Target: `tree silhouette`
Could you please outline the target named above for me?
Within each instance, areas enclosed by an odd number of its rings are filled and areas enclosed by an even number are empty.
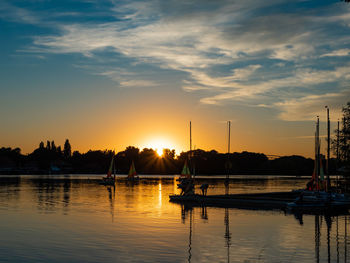
[[[49,140],[47,140],[46,148],[47,150],[51,150],[51,144]]]
[[[61,146],[58,146],[56,150],[59,155],[63,155],[62,154]]]
[[[39,145],[40,150],[41,149],[44,149],[44,142],[42,140]]]
[[[163,158],[166,159],[174,160],[175,158],[175,150],[173,149],[174,150],[167,149],[163,149]]]
[[[56,146],[54,141],[52,141],[51,144],[51,149],[52,151],[56,151]]]
[[[346,106],[342,108],[343,116],[341,122],[341,126],[338,131],[338,129],[335,130],[336,136],[336,137],[332,139],[332,148],[334,153],[337,154],[337,150],[339,150],[339,160],[342,162],[346,163],[350,163],[350,102],[348,102]],[[339,137],[338,139],[338,135],[339,132]]]
[[[256,175],[263,174],[270,174],[311,175],[313,167],[313,161],[300,156],[290,156],[278,158],[274,160],[269,160],[264,154],[258,153],[247,152],[224,154],[214,150],[208,151],[198,149],[191,151],[183,152],[177,157],[174,150],[164,149],[162,158],[159,156],[155,150],[146,148],[141,151],[132,145],[123,150],[115,155],[115,161],[118,174],[125,174],[128,172],[131,162],[135,162],[136,170],[141,174],[178,174],[180,173],[185,161],[187,161],[193,173],[195,169],[197,175],[223,175],[227,173],[227,160],[229,159],[232,166],[230,169],[230,174],[252,174]],[[105,173],[108,169],[113,153],[111,150],[98,151],[89,151],[85,153],[75,151],[71,155],[71,146],[67,138],[64,145],[64,149],[62,154],[61,146],[56,146],[54,142],[48,141],[45,148],[44,143],[40,142],[39,147],[31,153],[27,155],[22,155],[19,148],[14,149],[8,148],[0,148],[0,173],[11,173],[11,171],[18,173],[22,173],[46,174],[52,171],[51,167],[57,167],[59,173]],[[346,116],[350,116],[350,103],[344,110]],[[349,127],[349,117],[345,117],[345,127]],[[343,129],[345,134],[347,129]],[[188,161],[188,159],[191,153],[191,157]],[[350,138],[346,140],[349,142]]]
[[[137,161],[139,153],[139,149],[133,146],[128,146],[125,150],[124,152],[126,157],[129,161]]]
[[[70,143],[68,139],[67,138],[64,145],[64,149],[63,154],[66,159],[70,158],[71,156],[71,147]]]

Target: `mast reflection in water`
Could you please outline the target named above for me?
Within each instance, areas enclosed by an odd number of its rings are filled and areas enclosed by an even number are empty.
[[[115,187],[99,185],[100,176],[36,176],[0,177],[0,259],[5,262],[190,262],[347,262],[347,231],[349,216],[302,215],[286,214],[281,211],[248,210],[231,208],[199,207],[183,206],[169,202],[169,194],[177,193],[176,182],[173,177],[152,177],[142,178],[138,184],[128,184],[119,177]],[[305,186],[305,179],[278,178],[248,179],[241,177],[230,181],[230,193],[285,191]],[[225,180],[211,180],[205,177],[205,181],[211,185],[209,194],[225,193]],[[201,178],[196,178],[196,187],[202,184]]]

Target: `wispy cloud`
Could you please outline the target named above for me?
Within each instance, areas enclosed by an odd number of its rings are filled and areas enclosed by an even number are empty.
[[[315,136],[307,135],[303,136],[299,136],[283,137],[279,137],[276,139],[280,140],[284,140],[299,139],[297,140],[302,139],[311,140],[315,140]],[[327,135],[320,135],[319,138],[327,138]]]
[[[331,93],[320,95],[311,95],[296,99],[285,100],[284,102],[280,102],[275,104],[281,111],[280,116],[279,114],[280,119],[288,121],[298,121],[315,120],[317,116],[323,116],[325,113],[324,107],[327,106],[331,109],[331,119],[337,119],[341,114],[341,108],[339,108],[339,101],[342,101],[344,105],[348,97],[349,99],[350,91],[345,91],[341,93]]]
[[[5,2],[0,2],[0,19],[3,19],[8,20],[13,22],[29,24],[39,24],[40,20],[37,16],[35,16],[32,12],[28,10],[23,8],[17,7],[4,1]]]
[[[346,49],[348,48],[344,49],[335,50],[331,52],[321,55],[321,57],[325,57],[340,56],[348,56],[350,53],[350,49]]]
[[[93,20],[70,23],[57,23],[54,33],[36,36],[28,52],[51,53],[78,53],[94,61],[105,52],[107,57],[109,53],[118,54],[124,58],[114,60],[115,70],[110,65],[96,73],[103,75],[117,82],[124,87],[138,86],[143,87],[158,85],[156,79],[136,77],[132,62],[184,73],[182,89],[188,92],[197,92],[201,103],[211,105],[220,105],[228,102],[245,101],[247,105],[254,105],[275,108],[280,112],[278,117],[284,120],[301,120],[312,119],[317,110],[317,105],[327,103],[339,109],[350,77],[349,65],[340,58],[349,55],[350,33],[350,19],[348,7],[341,8],[339,4],[309,8],[298,8],[299,1],[293,4],[296,8],[283,11],[277,7],[286,2],[282,0],[264,1],[253,0],[241,1],[199,1],[181,2],[170,0],[165,2],[153,0],[147,2],[139,1],[111,1],[112,7],[106,11],[111,19],[102,22]],[[24,12],[23,22],[33,23],[38,21],[31,16],[29,11],[11,6],[4,7],[0,6],[0,10],[12,10],[8,18]],[[77,17],[77,12],[67,12],[61,14]],[[124,70],[121,74],[119,69],[123,63]],[[330,28],[338,27],[336,32]],[[329,84],[329,88],[324,87]]]
[[[205,75],[202,79],[196,80],[202,84],[214,85],[214,83],[218,83],[217,87],[227,88],[224,90],[222,89],[220,94],[208,97],[202,98],[201,102],[205,104],[219,104],[226,100],[235,100],[261,99],[268,92],[271,92],[277,90],[277,95],[270,93],[270,96],[278,97],[277,99],[282,101],[289,100],[291,95],[297,98],[301,96],[308,96],[308,93],[320,93],[317,89],[317,85],[330,83],[343,80],[345,83],[350,77],[350,72],[349,67],[340,67],[333,70],[322,70],[302,69],[294,72],[288,77],[276,79],[266,80],[259,73],[260,79],[253,84],[248,81],[244,83],[239,83],[235,81],[227,81],[227,78],[216,80]],[[289,93],[284,94],[278,91],[287,88],[296,88],[300,90],[298,92],[294,91],[293,94]],[[339,90],[347,90],[346,84]],[[257,101],[258,105],[263,105],[257,100]],[[288,103],[286,103],[284,108],[287,108]],[[274,104],[268,106],[272,108]],[[333,93],[337,95],[341,93]],[[326,96],[329,94],[324,94],[322,95]],[[263,104],[265,107],[269,105]],[[338,89],[334,89],[335,92]]]
[[[158,86],[158,84],[156,82],[147,80],[127,80],[125,81],[121,81],[120,84],[123,87],[149,87]]]

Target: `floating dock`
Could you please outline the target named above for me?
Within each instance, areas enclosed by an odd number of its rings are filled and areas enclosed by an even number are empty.
[[[218,195],[201,195],[197,194],[191,195],[169,195],[170,202],[202,206],[230,207],[244,208],[271,209],[282,209],[286,208],[287,203],[292,202],[300,195],[300,191],[291,191],[287,192],[258,193],[248,194],[240,194]]]

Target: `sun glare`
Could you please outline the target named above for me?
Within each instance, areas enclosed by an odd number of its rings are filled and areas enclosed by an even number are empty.
[[[162,157],[163,153],[163,149],[165,148],[159,149],[157,147],[156,151],[159,156]]]
[[[149,141],[145,144],[145,148],[151,148],[156,151],[159,156],[162,157],[163,155],[163,150],[166,149],[170,149],[170,150],[174,149],[174,147],[172,143],[166,139],[162,138],[157,138]]]

